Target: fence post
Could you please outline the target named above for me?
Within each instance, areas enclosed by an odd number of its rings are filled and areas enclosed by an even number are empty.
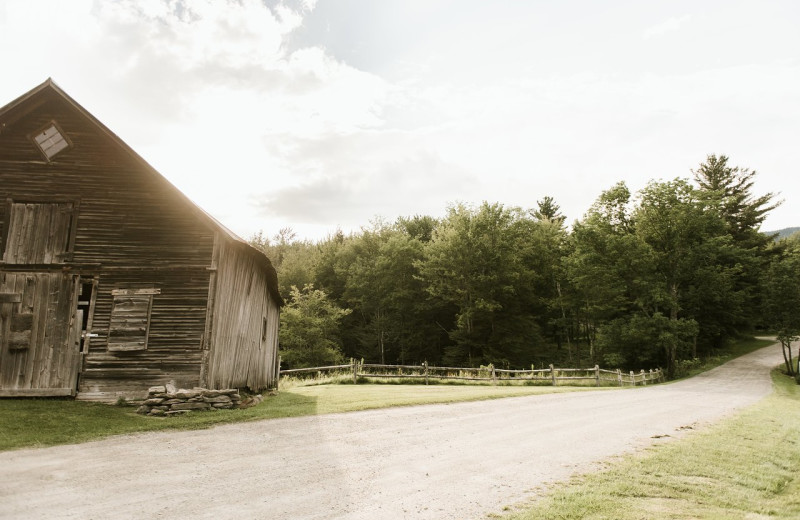
[[[490,363],[491,371],[492,384],[495,385],[497,384],[496,377],[496,372],[493,363],[491,365]]]
[[[596,386],[599,387],[600,385],[600,372],[599,365],[595,365],[594,369],[595,373]]]
[[[429,384],[428,375],[428,364],[427,360],[423,362],[424,368],[424,372],[425,384],[427,385]]]
[[[646,386],[647,384],[647,377],[645,372],[643,368],[641,371],[641,373],[643,381],[643,386]]]
[[[649,369],[649,373],[650,381],[654,381],[655,380],[653,376],[653,370],[651,369]]]
[[[355,358],[351,358],[352,371],[353,379],[353,384],[357,384],[357,366]]]
[[[553,364],[550,364],[549,366],[551,374],[552,384],[553,386],[557,386],[555,372]]]
[[[277,357],[277,366],[275,384],[275,389],[276,393],[279,389],[279,385],[281,368],[281,357],[279,354]]]
[[[635,375],[633,371],[630,371],[630,375],[631,381],[633,386],[636,386]]]
[[[621,388],[623,385],[622,377],[621,373],[621,369],[617,369],[617,376],[618,384]]]

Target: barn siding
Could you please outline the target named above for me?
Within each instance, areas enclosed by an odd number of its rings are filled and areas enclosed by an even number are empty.
[[[53,98],[0,134],[0,197],[4,200],[10,197],[17,202],[80,201],[73,264],[100,263],[104,266],[119,265],[209,265],[213,242],[213,231],[198,219],[198,212],[189,210],[185,199],[161,177],[124,152],[75,110]],[[46,162],[27,137],[50,120],[56,120],[74,144],[72,148],[61,152],[50,163]],[[7,205],[0,203],[1,219],[5,221]]]
[[[267,260],[259,254],[226,239],[220,243],[219,260],[216,273],[217,279],[216,301],[213,322],[211,348],[208,372],[208,384],[215,388],[246,386],[254,390],[274,387],[276,377],[274,373],[275,359],[277,355],[279,311],[278,304],[269,290],[269,281],[261,263]],[[266,337],[262,340],[262,329],[266,318]]]
[[[199,382],[202,347],[214,230],[175,188],[119,145],[84,115],[57,95],[49,95],[32,111],[2,127],[0,135],[0,229],[6,230],[7,213],[12,206],[5,201],[43,203],[76,204],[77,220],[72,240],[73,250],[62,259],[35,266],[9,265],[0,266],[3,271],[63,269],[97,281],[96,303],[90,333],[96,334],[83,355],[78,386],[79,398],[113,400],[117,396],[142,397],[148,386],[172,381],[179,386],[196,386]],[[154,296],[146,351],[109,352],[107,346],[113,289],[138,287],[159,288],[161,293]],[[73,145],[47,161],[27,137],[55,119]]]
[[[76,103],[48,82],[0,110],[0,250],[7,243],[8,219],[12,211],[21,211],[20,203],[49,204],[74,208],[66,254],[41,255],[41,265],[29,262],[0,264],[0,272],[62,271],[96,284],[90,333],[96,335],[82,346],[77,398],[113,401],[117,396],[143,397],[148,386],[170,382],[180,387],[198,386],[262,388],[274,384],[273,360],[277,346],[278,293],[274,270],[264,256],[238,240],[194,205]],[[140,350],[116,351],[107,349],[114,289],[158,289],[153,297],[146,347]],[[29,138],[54,120],[71,145],[47,161]],[[270,325],[267,340],[261,341],[261,319],[266,316]],[[242,290],[249,290],[250,296],[239,297]],[[51,247],[63,248],[63,241]]]
[[[108,400],[113,396],[141,397],[148,387],[171,382],[177,386],[190,388],[199,385],[200,367],[202,356],[202,336],[205,320],[209,274],[207,268],[183,269],[171,269],[167,267],[140,272],[127,272],[123,270],[107,270],[99,276],[92,333],[99,334],[90,340],[80,381],[79,398]],[[153,298],[146,349],[133,351],[114,351],[107,348],[113,298],[112,291],[120,288],[156,288],[160,290]]]
[[[75,302],[75,278],[67,273],[57,272],[27,272],[9,273],[0,271],[0,294],[9,295],[16,298],[4,298],[0,305],[0,345],[7,347],[0,349],[0,395],[6,396],[23,395],[27,393],[46,395],[74,395],[80,357],[76,334],[72,333],[72,308]]]

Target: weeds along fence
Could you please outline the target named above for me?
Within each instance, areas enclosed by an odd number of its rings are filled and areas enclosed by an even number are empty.
[[[298,369],[280,370],[280,378],[291,377],[300,379],[351,378],[353,383],[357,383],[361,380],[416,380],[425,384],[449,380],[458,381],[486,382],[492,384],[535,384],[556,386],[560,384],[572,385],[617,386],[632,386],[652,384],[665,381],[663,371],[659,369],[640,372],[602,369],[596,365],[591,368],[558,368],[551,365],[544,369],[499,369],[491,365],[475,368],[430,366],[426,363],[419,365],[398,365],[368,364],[355,359],[348,364]]]

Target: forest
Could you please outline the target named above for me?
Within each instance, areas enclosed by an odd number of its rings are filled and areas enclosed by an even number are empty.
[[[729,157],[710,155],[686,178],[652,182],[634,195],[622,181],[603,191],[584,215],[569,227],[555,199],[543,195],[530,210],[486,202],[476,207],[453,203],[442,218],[417,215],[386,222],[379,219],[347,237],[339,231],[318,242],[298,240],[290,228],[270,237],[257,233],[250,242],[264,251],[278,270],[280,290],[287,303],[281,314],[280,348],[284,369],[333,364],[350,357],[370,362],[467,366],[492,365],[507,368],[539,368],[552,364],[632,369],[663,367],[672,378],[694,360],[710,355],[737,336],[759,330],[778,334],[790,356],[800,328],[800,235],[781,239],[761,232],[761,225],[769,212],[780,204],[774,193],[755,194],[756,171],[729,164]],[[796,371],[796,360],[787,357],[787,369]]]

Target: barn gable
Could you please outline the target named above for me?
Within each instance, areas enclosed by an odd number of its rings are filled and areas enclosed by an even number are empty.
[[[135,397],[149,386],[169,382],[181,386],[208,386],[210,374],[223,374],[226,386],[266,387],[274,382],[274,359],[277,354],[277,310],[281,303],[275,271],[267,258],[202,211],[115,135],[49,80],[0,109],[0,395],[72,395],[109,400],[119,396]],[[229,295],[216,271],[221,264],[233,274],[259,280],[259,289],[249,297]],[[258,331],[221,335],[216,331],[225,313],[236,306],[248,322],[262,321]],[[275,338],[263,339],[262,328],[275,332]]]

